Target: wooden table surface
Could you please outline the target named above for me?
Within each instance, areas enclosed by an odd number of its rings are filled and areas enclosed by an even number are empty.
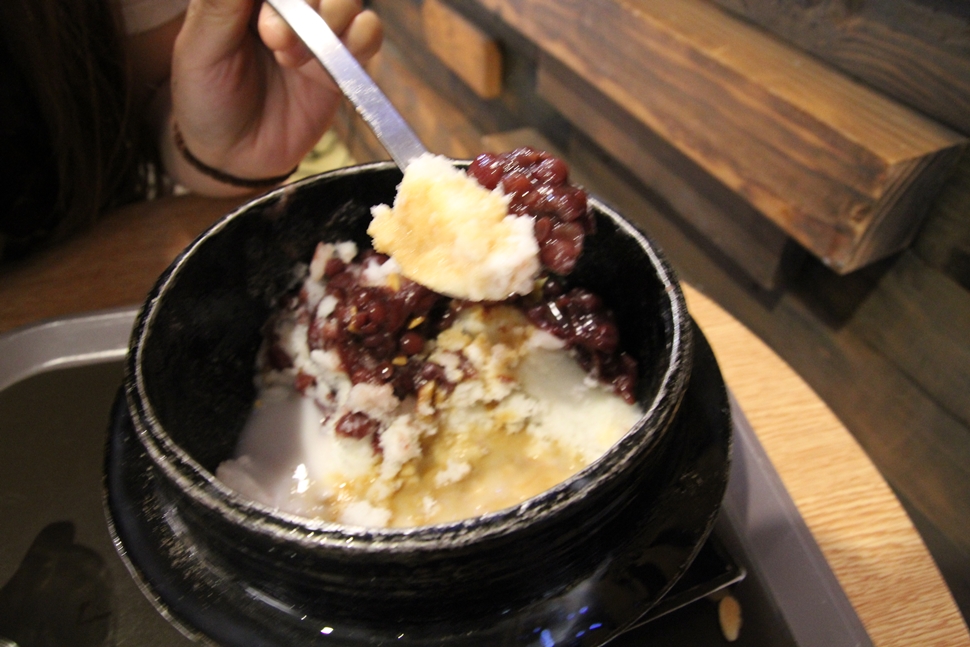
[[[948,590],[927,549],[894,495],[855,440],[811,389],[765,344],[708,298],[687,285],[686,290],[690,310],[714,348],[724,376],[876,646],[970,646],[970,635]],[[155,280],[172,258],[209,224],[232,209],[235,203],[183,195],[128,207],[108,215],[93,230],[20,263],[0,267],[0,333],[41,320],[75,313],[140,303]]]

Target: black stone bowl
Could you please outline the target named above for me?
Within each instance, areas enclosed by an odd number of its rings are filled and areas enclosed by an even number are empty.
[[[371,206],[392,201],[402,175],[391,163],[380,163],[335,171],[279,189],[244,205],[200,236],[159,279],[137,319],[126,364],[125,403],[116,413],[106,464],[107,509],[122,552],[149,595],[175,622],[226,644],[456,644],[548,644],[548,638],[580,617],[585,623],[570,640],[554,639],[554,644],[596,645],[634,621],[664,594],[682,573],[709,533],[726,485],[729,435],[723,384],[706,368],[708,386],[693,386],[696,412],[680,412],[694,364],[695,331],[674,274],[653,244],[620,216],[592,197],[598,231],[588,241],[572,280],[599,293],[616,313],[623,344],[640,362],[638,400],[645,413],[637,425],[600,459],[561,484],[514,507],[454,523],[403,529],[371,529],[318,521],[281,513],[236,494],[212,476],[220,462],[230,457],[254,399],[254,367],[263,324],[281,296],[297,282],[297,268],[309,260],[318,241],[352,240],[365,247]],[[710,416],[699,410],[707,399]]]

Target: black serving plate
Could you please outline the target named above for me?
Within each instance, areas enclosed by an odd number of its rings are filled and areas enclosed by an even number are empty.
[[[689,386],[671,432],[684,437],[670,457],[660,497],[631,510],[629,523],[645,529],[635,539],[607,555],[593,574],[569,588],[530,605],[477,618],[450,622],[421,623],[381,622],[379,614],[367,613],[365,621],[338,619],[322,604],[296,609],[251,586],[239,572],[206,558],[182,523],[176,508],[165,500],[155,485],[150,461],[136,435],[122,396],[113,409],[106,458],[106,503],[112,536],[133,576],[156,607],[191,637],[207,637],[223,645],[325,645],[336,646],[449,644],[455,646],[548,645],[598,646],[625,630],[710,591],[714,582],[694,581],[677,593],[671,591],[709,539],[727,483],[730,463],[732,424],[726,391],[715,359],[703,335],[695,328],[695,355]],[[742,576],[733,564],[717,576],[719,587]]]

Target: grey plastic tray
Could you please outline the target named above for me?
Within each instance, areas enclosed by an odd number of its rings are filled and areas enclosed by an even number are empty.
[[[11,596],[52,595],[62,603],[48,606],[43,623],[55,628],[67,612],[85,613],[87,634],[66,636],[61,644],[82,647],[106,645],[181,645],[189,642],[161,617],[140,592],[115,554],[102,517],[100,478],[109,407],[121,380],[121,367],[136,309],[120,309],[49,321],[0,335],[0,516],[0,628],[12,620],[3,616],[17,601]],[[736,402],[732,398],[735,432],[731,478],[715,533],[748,574],[732,591],[742,604],[744,623],[737,645],[783,645],[843,647],[872,645],[869,638]],[[612,641],[615,646],[722,644],[714,603],[700,601],[667,614]],[[72,589],[38,592],[16,586],[17,573],[33,564],[58,569],[87,583]]]

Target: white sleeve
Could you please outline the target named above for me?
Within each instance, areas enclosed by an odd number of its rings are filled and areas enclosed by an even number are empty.
[[[124,21],[125,31],[128,35],[140,33],[162,25],[186,10],[189,0],[117,0]]]

